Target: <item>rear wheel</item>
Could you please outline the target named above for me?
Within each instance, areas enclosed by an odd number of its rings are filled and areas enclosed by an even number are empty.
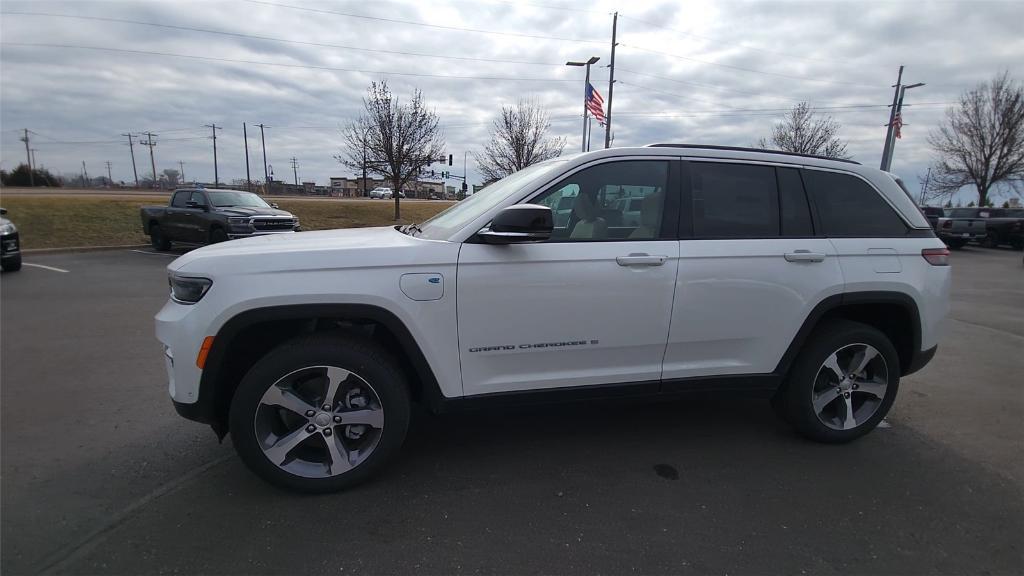
[[[159,251],[168,251],[171,247],[171,243],[163,234],[161,227],[157,224],[151,224],[150,229],[150,237],[153,248]]]
[[[257,475],[276,485],[297,491],[319,493],[341,490],[365,480],[380,470],[398,450],[404,440],[410,416],[410,403],[407,384],[395,361],[380,348],[349,337],[317,335],[296,340],[281,346],[256,363],[242,381],[232,401],[230,412],[230,428],[234,445],[241,458]]]
[[[228,240],[228,237],[225,231],[222,228],[216,227],[210,231],[209,239],[210,243],[218,243],[223,242]]]
[[[837,443],[850,441],[870,432],[886,415],[895,399],[898,388],[900,370],[898,356],[892,344],[884,334],[871,326],[844,320],[833,320],[819,327],[808,340],[808,344],[798,357],[776,401],[786,420],[806,437],[820,442]]]
[[[949,248],[954,249],[960,249],[967,244],[967,240],[961,239],[950,239],[945,241]]]
[[[994,232],[989,232],[986,236],[981,242],[982,246],[990,248],[996,248],[999,246],[998,235]]]

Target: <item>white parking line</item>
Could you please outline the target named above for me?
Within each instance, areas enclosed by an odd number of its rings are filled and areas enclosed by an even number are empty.
[[[24,266],[34,267],[53,271],[63,273],[69,273],[69,270],[38,264],[24,262],[23,265]]]
[[[175,257],[179,256],[178,254],[170,253],[153,252],[133,249],[134,250],[129,250],[132,252],[149,255],[165,256],[170,257]]]

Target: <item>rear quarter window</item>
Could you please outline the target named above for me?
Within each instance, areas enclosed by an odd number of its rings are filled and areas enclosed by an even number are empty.
[[[804,183],[813,201],[823,229],[821,232],[827,236],[858,237],[901,237],[907,234],[907,226],[891,206],[881,197],[880,193],[860,178],[847,174],[808,169],[804,169]]]

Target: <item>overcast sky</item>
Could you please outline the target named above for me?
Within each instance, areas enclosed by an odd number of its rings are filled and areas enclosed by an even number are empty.
[[[928,83],[907,93],[903,138],[897,142],[893,167],[915,191],[931,157],[926,138],[961,92],[1005,69],[1020,80],[1024,58],[1024,2],[743,2],[499,0],[341,0],[329,1],[279,0],[59,2],[0,1],[0,162],[8,170],[26,159],[20,129],[29,128],[37,164],[60,173],[79,172],[84,160],[91,176],[104,173],[110,160],[115,181],[133,179],[125,133],[155,132],[157,172],[183,161],[186,178],[213,181],[212,144],[206,124],[217,123],[220,180],[246,177],[241,123],[247,122],[252,175],[262,177],[259,123],[266,124],[266,156],[277,178],[292,181],[291,157],[298,158],[300,179],[326,184],[329,177],[352,175],[332,158],[342,146],[338,128],[359,114],[368,83],[385,78],[402,99],[418,87],[437,112],[458,174],[468,150],[470,183],[478,182],[471,153],[482,149],[499,108],[528,96],[549,108],[553,134],[567,138],[566,153],[579,151],[584,70],[563,63],[598,56],[591,81],[607,99],[612,11],[620,11],[613,118],[615,147],[670,141],[748,146],[767,134],[784,109],[803,99],[838,121],[855,159],[871,166],[879,162],[897,68],[905,64],[904,83]],[[150,172],[148,149],[135,146],[140,176]],[[595,127],[592,147],[603,147],[603,134]]]

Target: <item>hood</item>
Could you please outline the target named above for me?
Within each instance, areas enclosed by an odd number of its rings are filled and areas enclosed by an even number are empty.
[[[229,241],[206,246],[190,251],[172,262],[167,269],[175,271],[221,273],[300,269],[308,267],[346,267],[374,260],[382,250],[401,249],[420,245],[424,242],[434,242],[408,236],[391,227],[374,227],[331,230],[266,235]]]
[[[273,216],[294,217],[291,213],[283,210],[273,208],[255,207],[232,206],[230,207],[215,207],[215,213],[222,214],[229,216]]]

